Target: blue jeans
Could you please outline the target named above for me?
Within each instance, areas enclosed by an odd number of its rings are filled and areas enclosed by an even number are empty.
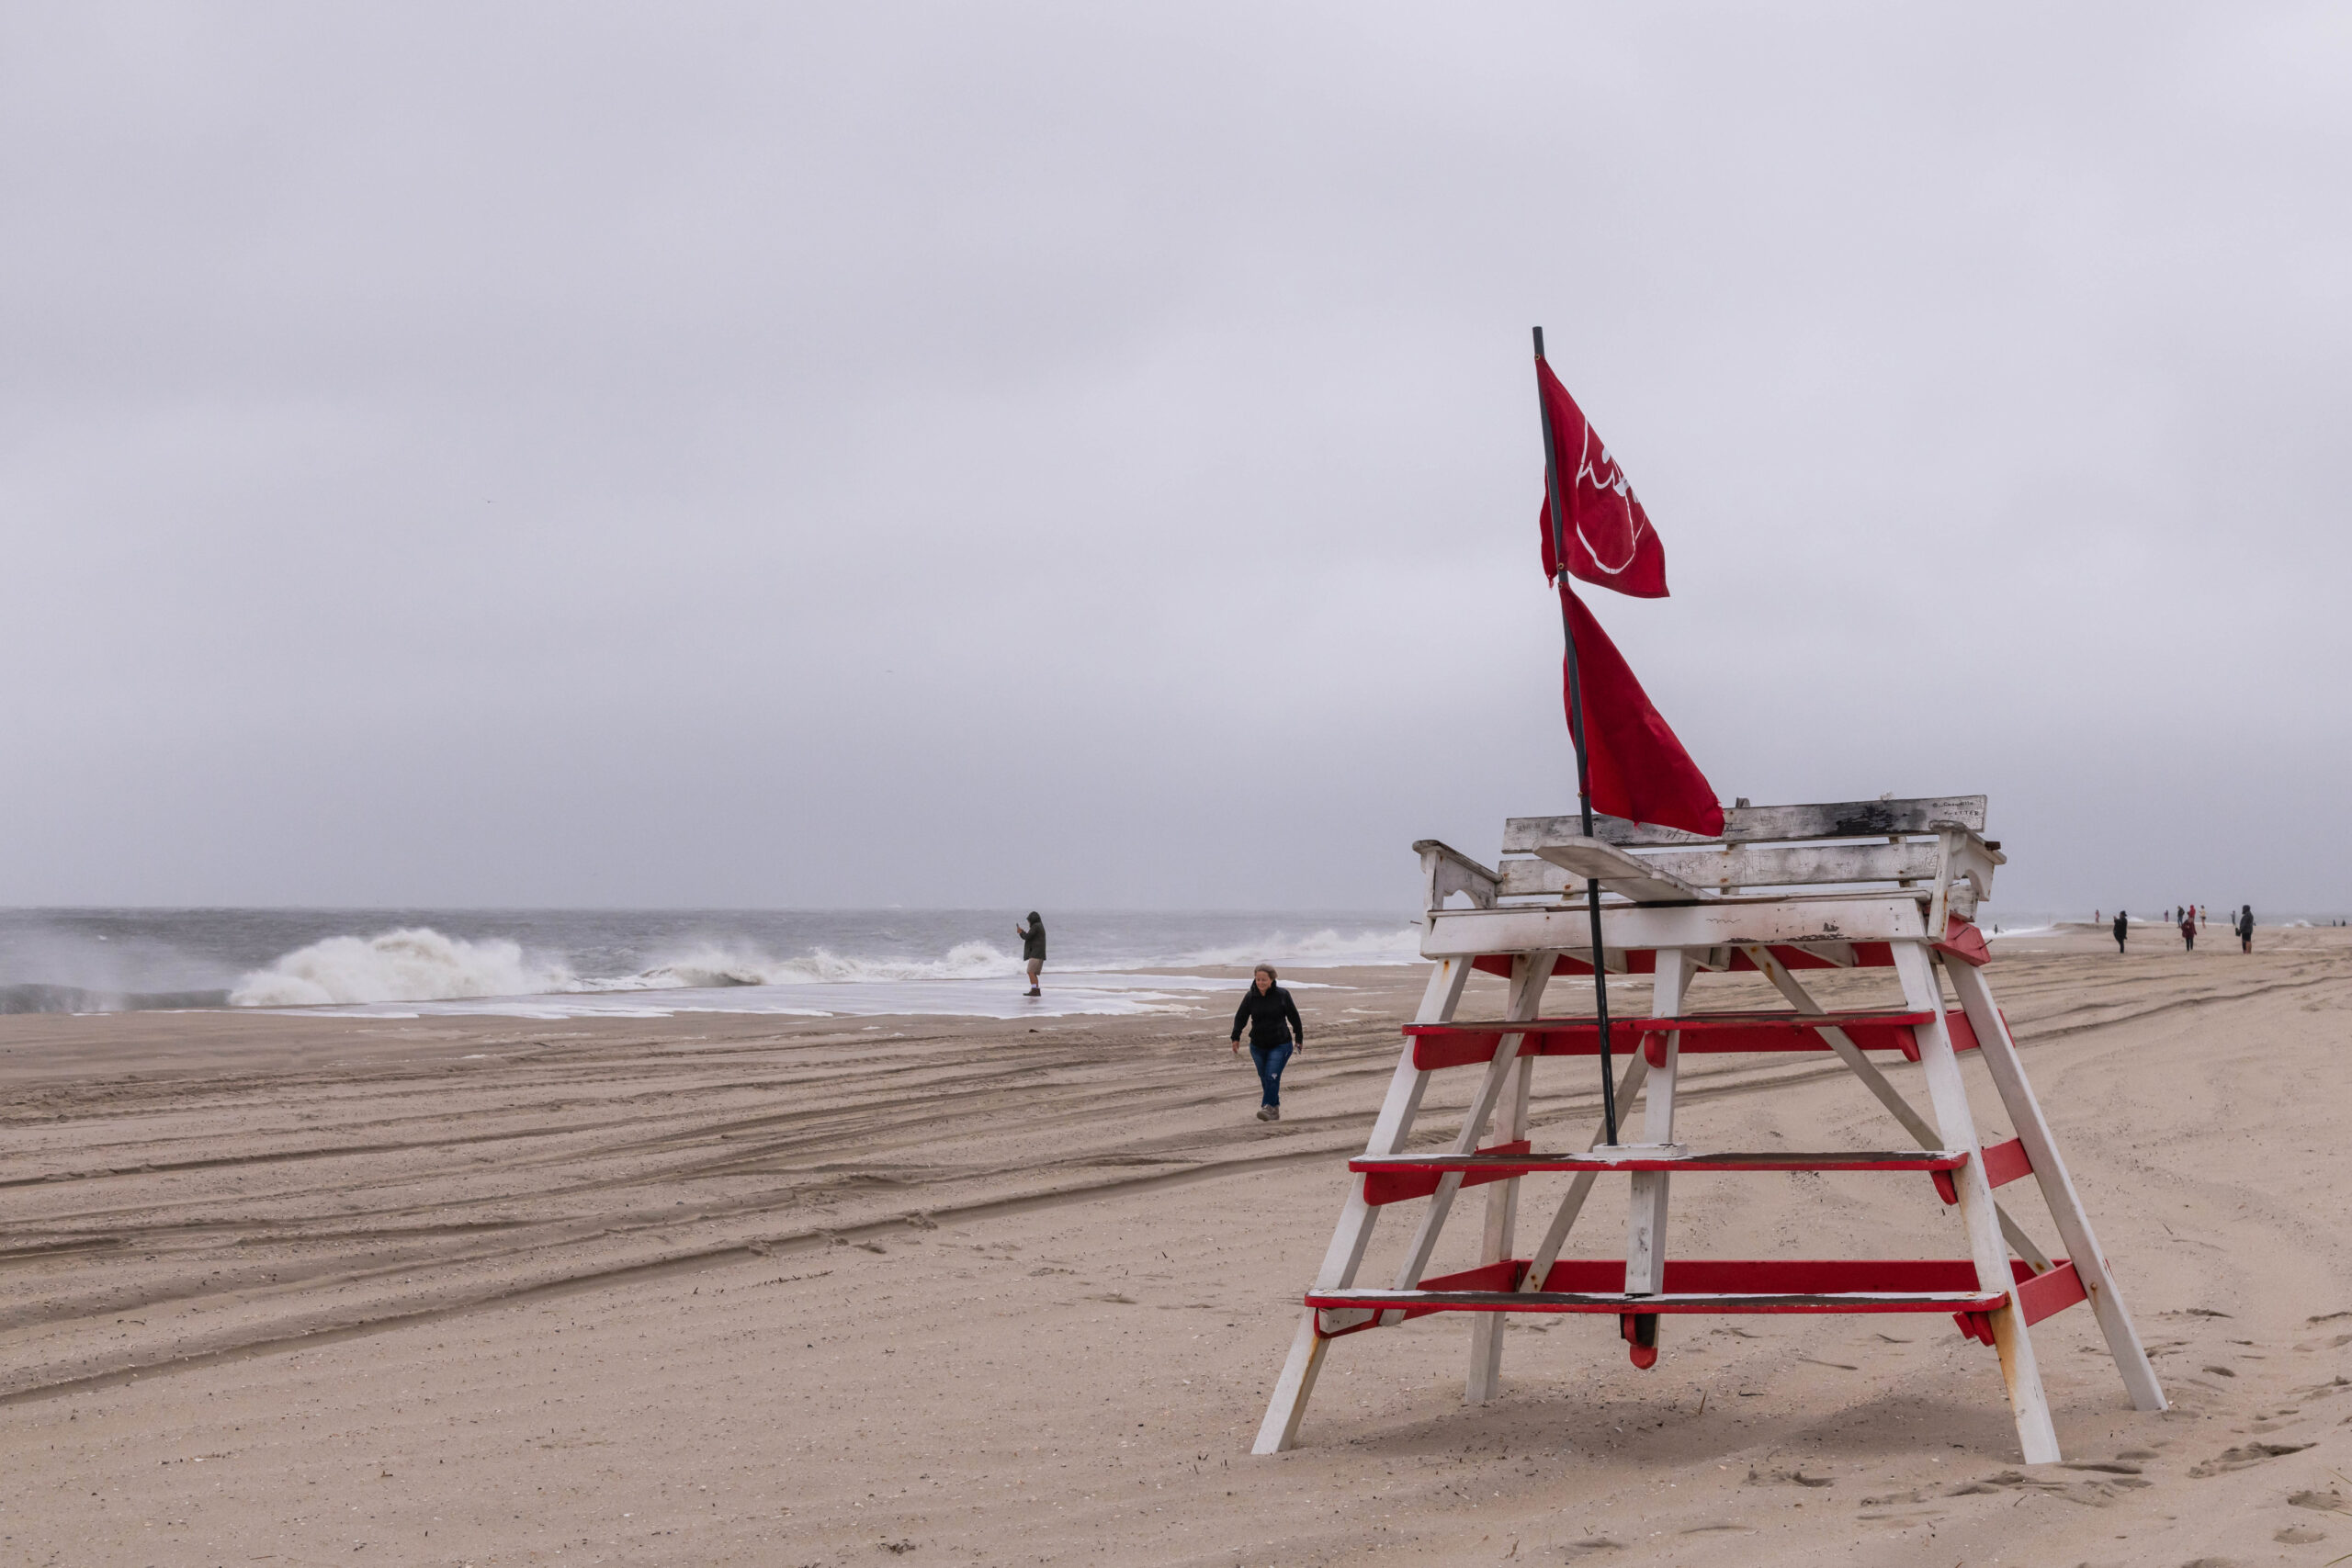
[[[1250,1050],[1261,1083],[1261,1103],[1267,1106],[1280,1106],[1279,1087],[1281,1075],[1295,1049],[1295,1043],[1286,1041],[1276,1046],[1250,1045]]]

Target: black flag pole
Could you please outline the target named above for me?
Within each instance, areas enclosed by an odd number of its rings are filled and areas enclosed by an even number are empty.
[[[1595,988],[1606,1144],[1612,1146],[1618,1144],[1618,1132],[1599,883],[1597,878],[1589,878],[1586,886],[1589,919],[1592,971]],[[1569,722],[1576,758],[1582,834],[1592,838],[1594,828],[1577,645],[1565,595],[1561,604],[1569,700]],[[1555,566],[1565,577],[1568,558],[1565,544],[1563,497],[1549,403],[1543,394],[1541,369],[1545,358],[1543,328],[1533,327],[1533,351],[1538,367],[1539,408],[1544,434],[1549,518]]]

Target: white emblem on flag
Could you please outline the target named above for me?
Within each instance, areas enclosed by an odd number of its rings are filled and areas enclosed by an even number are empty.
[[[1623,514],[1622,558],[1611,565],[1585,529],[1580,516],[1577,527],[1577,536],[1597,570],[1610,576],[1622,575],[1634,562],[1647,525],[1628,481],[1604,446],[1600,446],[1597,465],[1594,458],[1596,444],[1589,421],[1583,424],[1579,463],[1574,482],[1614,497],[1609,503]]]

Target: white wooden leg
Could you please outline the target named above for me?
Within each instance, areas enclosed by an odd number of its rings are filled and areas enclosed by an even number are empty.
[[[1818,1032],[1841,1060],[1924,1148],[1937,1147],[1938,1133],[1911,1106],[1842,1030],[1825,1027]],[[1822,1017],[1826,1010],[1766,946],[1746,948],[1752,961],[1801,1014]],[[2052,1261],[2007,1212],[1996,1202],[1994,1210],[2004,1239],[2037,1273],[2049,1271]]]
[[[1939,1125],[1940,1148],[1968,1155],[1967,1164],[1953,1173],[1981,1290],[2002,1292],[2008,1300],[1989,1316],[2026,1463],[2055,1463],[2061,1456],[2030,1338],[2026,1329],[1983,1161],[1973,1112],[1945,1019],[1942,996],[1928,949],[1918,942],[1894,942],[1893,958],[1910,1010],[1930,1013],[1929,1021],[1915,1028],[1924,1077]]]
[[[1487,1403],[1498,1392],[1500,1362],[1505,1341],[1505,1314],[1475,1314],[1473,1317],[1470,1369],[1466,1384],[1466,1399],[1472,1405]],[[1512,1256],[1521,1178],[1512,1178],[1488,1185],[1480,1260],[1483,1265],[1497,1262]],[[1498,1117],[1498,1142],[1525,1139],[1533,1057],[1522,1056]]]
[[[1522,1034],[1504,1034],[1487,1066],[1451,1153],[1461,1155],[1474,1154],[1499,1100],[1515,1075]],[[1391,1288],[1408,1291],[1419,1285],[1461,1187],[1461,1172],[1452,1170],[1442,1176]],[[1510,993],[1504,1021],[1521,1021],[1535,1018],[1544,983],[1558,955],[1556,952],[1540,951],[1515,957]],[[1402,1322],[1401,1314],[1389,1314],[1384,1322]]]
[[[1669,1185],[1667,1172],[1633,1172],[1627,1237],[1626,1292],[1655,1294],[1662,1291]],[[1679,1058],[1679,1032],[1666,1035],[1665,1066],[1649,1070],[1644,1091],[1644,1143],[1673,1143]],[[1696,964],[1687,953],[1669,949],[1657,953],[1652,1004],[1652,1016],[1679,1016]]]
[[[1306,1309],[1251,1450],[1259,1455],[1278,1452],[1293,1446],[1329,1341],[1317,1335],[1315,1310]],[[1314,1284],[1317,1289],[1344,1289],[1353,1283],[1380,1210],[1364,1202],[1363,1176],[1352,1177],[1341,1216]],[[1429,1075],[1414,1066],[1410,1040],[1407,1042],[1365,1151],[1370,1156],[1401,1153],[1426,1089]],[[1468,957],[1442,960],[1433,970],[1415,1022],[1451,1021],[1474,965]]]
[[[1990,1075],[2027,1154],[2064,1246],[2084,1287],[2135,1408],[2154,1413],[2168,1405],[2035,1096],[2026,1077],[2012,1039],[1980,969],[1956,963],[1944,966],[1974,1032]]]
[[[1532,1258],[1529,1271],[1519,1288],[1522,1291],[1540,1291],[1579,1215],[1598,1175],[1589,1171],[1576,1174]],[[1616,1089],[1616,1102],[1622,1106],[1631,1104],[1634,1094],[1645,1085],[1647,1071],[1646,1057],[1638,1050],[1633,1053]],[[1605,1125],[1596,1127],[1587,1144],[1588,1149],[1600,1147],[1606,1134]]]

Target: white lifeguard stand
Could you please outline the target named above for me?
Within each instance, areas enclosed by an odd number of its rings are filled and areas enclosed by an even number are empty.
[[[1473,1314],[1467,1399],[1483,1404],[1498,1390],[1506,1313],[1616,1314],[1636,1366],[1655,1363],[1658,1317],[1684,1314],[1951,1313],[1962,1332],[1996,1349],[2027,1462],[2061,1458],[2028,1325],[2088,1300],[2135,1407],[2163,1411],[2165,1401],[1983,973],[1989,953],[1972,919],[2005,856],[1983,836],[1987,801],[1982,796],[1730,808],[1717,840],[1601,817],[1589,838],[1573,816],[1510,819],[1497,870],[1431,840],[1418,843],[1427,881],[1422,953],[1437,964],[1363,1156],[1350,1161],[1350,1190],[1253,1449],[1266,1454],[1291,1447],[1332,1340],[1438,1313]],[[1897,1260],[1679,1258],[1668,1256],[1668,1190],[1675,1172],[1851,1171],[1926,1172],[1963,1223],[1967,1257]],[[1916,1148],[1810,1153],[1696,1152],[1675,1143],[1675,1089],[1684,1053],[1834,1052],[1916,1140]],[[1588,883],[1600,886],[1601,949],[1607,972],[1652,975],[1651,1015],[1612,1021],[1612,1038],[1625,1057],[1618,1106],[1642,1100],[1641,1142],[1537,1154],[1527,1140],[1531,1077],[1537,1056],[1592,1057],[1600,1050],[1597,1018],[1539,1016],[1550,976],[1591,974]],[[1598,1175],[1621,1172],[1631,1179],[1624,1260],[1560,1258]],[[1467,1066],[1482,1074],[1459,1133],[1444,1151],[1405,1152],[1431,1074]],[[1892,968],[1901,1005],[1834,1012],[1815,1001],[1798,971]],[[1478,1266],[1461,1273],[1424,1277],[1460,1190],[1489,1184]],[[1739,970],[1761,973],[1792,1006],[1769,1012],[1686,1012],[1695,976]],[[1383,1208],[1425,1199],[1418,1228],[1388,1289],[1358,1289],[1355,1280]],[[1521,1179],[1543,1171],[1574,1175],[1532,1257],[1514,1253]],[[2052,1259],[1994,1200],[1995,1188],[2033,1176],[2066,1255]],[[1978,1054],[2017,1135],[1981,1147],[1960,1060]],[[1454,1012],[1474,968],[1509,977],[1504,1021],[1455,1023]],[[1914,1110],[1869,1057],[1892,1051],[1921,1066],[1930,1114]]]

